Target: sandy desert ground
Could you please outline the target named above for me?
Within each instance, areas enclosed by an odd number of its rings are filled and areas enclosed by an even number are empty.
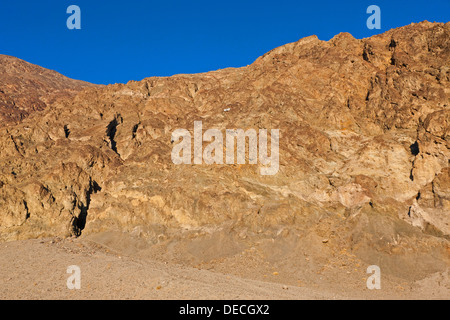
[[[202,258],[208,258],[204,245],[231,239],[206,239],[204,243],[193,243],[186,240],[174,241],[163,246],[150,245],[144,240],[128,235],[110,232],[85,237],[68,239],[52,238],[4,243],[0,244],[0,299],[179,299],[247,300],[300,299],[450,299],[450,285],[448,272],[435,273],[421,280],[411,281],[397,277],[381,275],[381,290],[369,290],[366,286],[366,264],[346,253],[322,266],[319,256],[304,256],[304,261],[288,263],[284,260],[280,263],[273,259],[266,259],[258,248],[245,249],[241,252],[235,247],[230,254],[215,259],[210,256],[208,262],[200,261],[198,253],[203,252]],[[67,273],[67,268],[72,265],[80,266],[81,273],[81,289],[68,290],[67,279],[72,275]],[[180,248],[188,248],[185,252],[181,253]]]

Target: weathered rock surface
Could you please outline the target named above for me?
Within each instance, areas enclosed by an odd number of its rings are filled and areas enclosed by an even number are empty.
[[[431,268],[438,269],[450,263],[450,129],[450,24],[422,22],[389,31],[360,41],[343,32],[327,42],[312,36],[272,50],[247,67],[165,78],[148,78],[138,82],[87,88],[75,96],[57,99],[17,124],[0,129],[0,239],[7,240],[49,236],[70,236],[110,230],[127,231],[157,242],[181,231],[198,236],[224,229],[242,238],[260,235],[279,237],[311,234],[326,239],[329,248],[349,248],[364,258],[373,253],[429,255]],[[275,176],[261,176],[258,165],[174,165],[171,159],[171,133],[179,127],[193,132],[194,121],[201,121],[204,129],[280,129],[280,169]]]
[[[0,121],[3,126],[10,124],[17,124],[27,117],[31,112],[43,110],[49,104],[53,103],[57,98],[70,96],[76,93],[82,89],[93,85],[87,82],[70,79],[54,71],[43,68],[13,57],[0,54]]]

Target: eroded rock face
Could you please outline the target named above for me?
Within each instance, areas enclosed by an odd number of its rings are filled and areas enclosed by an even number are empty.
[[[403,27],[367,39],[357,40],[345,32],[326,42],[311,36],[273,50],[246,67],[192,75],[179,75],[168,78],[150,78],[137,82],[88,88],[73,97],[57,99],[44,110],[34,113],[17,125],[0,129],[0,239],[7,240],[54,235],[65,236],[115,229],[132,232],[139,229],[139,235],[151,237],[154,229],[206,232],[227,225],[241,234],[273,233],[277,235],[286,228],[302,231],[311,230],[339,245],[345,244],[354,247],[368,243],[380,250],[391,250],[393,236],[401,232],[405,238],[400,248],[448,247],[450,214],[449,163],[450,24],[424,22]],[[204,129],[280,129],[280,169],[275,176],[263,176],[258,172],[261,164],[227,165],[174,165],[171,159],[172,131],[181,128],[193,131],[194,121],[202,121]]]
[[[19,123],[33,112],[45,109],[47,105],[52,103],[58,98],[71,96],[82,89],[93,85],[87,82],[70,79],[54,71],[37,66],[11,56],[0,55],[0,121],[3,126]]]

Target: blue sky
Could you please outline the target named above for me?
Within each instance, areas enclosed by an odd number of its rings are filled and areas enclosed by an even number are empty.
[[[427,21],[448,22],[450,14],[450,0],[405,1],[355,0],[343,1],[231,0],[224,1],[208,0],[192,0],[188,1],[170,0],[159,1],[147,0],[70,0],[10,1],[2,0],[0,4],[0,53],[14,56],[59,72],[69,77],[100,84],[121,83],[153,76],[168,76],[181,73],[199,73],[229,67],[241,67],[252,63],[257,57],[278,46],[315,34],[322,40],[328,40],[339,32],[348,32],[357,38],[363,38],[414,22]],[[381,30],[369,30],[366,26],[366,21],[370,15],[366,13],[367,6],[377,4],[381,9]],[[66,26],[66,21],[69,16],[66,12],[68,5],[78,5],[81,10],[81,30],[69,30]]]

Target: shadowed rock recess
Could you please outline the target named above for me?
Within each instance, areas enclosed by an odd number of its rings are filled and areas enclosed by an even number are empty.
[[[44,82],[35,68],[15,68],[19,78],[11,76],[10,60],[19,65],[26,64],[18,59],[2,56],[0,60],[0,110],[10,110],[1,118],[0,141],[0,240],[5,241],[56,236],[63,237],[87,235],[105,231],[128,232],[156,244],[172,237],[200,238],[217,233],[247,241],[278,238],[304,245],[326,246],[326,252],[339,252],[344,249],[369,262],[391,264],[395,261],[412,265],[422,256],[423,270],[433,272],[445,269],[450,263],[450,108],[450,24],[422,22],[391,30],[383,34],[359,40],[344,32],[327,42],[311,36],[272,50],[247,67],[225,69],[201,74],[154,77],[122,84],[97,86],[61,78],[51,73]],[[204,129],[279,129],[279,172],[272,176],[260,176],[259,165],[174,165],[171,159],[172,131],[181,128],[193,131],[194,121],[202,121]],[[20,101],[17,95],[7,93],[20,86]]]

